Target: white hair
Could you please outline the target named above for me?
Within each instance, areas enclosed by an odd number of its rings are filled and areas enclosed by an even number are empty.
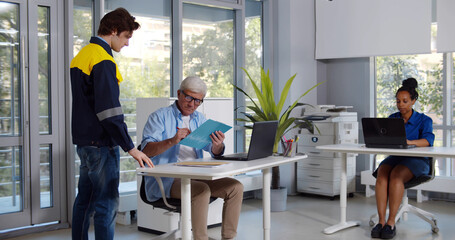
[[[202,81],[199,77],[195,76],[191,76],[186,78],[181,82],[180,87],[180,91],[188,90],[195,93],[202,94],[205,96],[207,92],[207,87],[204,81]]]

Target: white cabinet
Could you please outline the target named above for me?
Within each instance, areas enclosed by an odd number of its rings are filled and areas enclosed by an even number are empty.
[[[303,116],[323,116],[327,118],[323,120],[313,120],[315,127],[313,133],[305,129],[300,129],[297,151],[308,154],[308,158],[297,162],[297,192],[316,194],[333,197],[340,194],[341,155],[340,153],[324,152],[316,149],[316,146],[330,144],[353,143],[358,143],[358,130],[357,113],[344,111],[340,112],[327,112],[323,109],[317,109],[320,111],[314,112],[305,112]],[[353,193],[355,190],[355,174],[356,154],[348,154],[347,167],[347,182],[348,186],[347,193]]]

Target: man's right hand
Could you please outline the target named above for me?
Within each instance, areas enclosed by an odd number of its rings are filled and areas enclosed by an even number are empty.
[[[139,163],[139,164],[141,168],[145,167],[144,163],[148,165],[151,168],[155,167],[154,166],[153,162],[151,161],[149,157],[147,157],[144,153],[140,151],[135,148],[134,148],[127,152]]]
[[[191,131],[187,128],[178,128],[176,135],[173,138],[174,145],[175,144],[177,144],[183,139],[191,133]]]
[[[183,139],[191,133],[191,131],[187,128],[179,128],[174,136],[165,140],[157,142],[148,142],[144,148],[141,150],[148,156],[156,156],[164,152],[170,148],[176,145]]]

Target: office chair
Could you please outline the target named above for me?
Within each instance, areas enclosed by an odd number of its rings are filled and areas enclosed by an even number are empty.
[[[162,198],[156,201],[149,201],[146,196],[144,176],[142,176],[139,193],[141,200],[145,203],[150,205],[154,208],[158,208],[168,210],[165,214],[169,214],[176,213],[180,214],[181,210],[181,203],[180,199],[169,198],[169,199],[166,198],[162,181],[160,177],[155,177],[156,180],[160,188]],[[167,233],[165,233],[153,239],[181,239],[180,225],[177,229]],[[150,230],[138,226],[138,230],[150,232],[158,234],[162,232]]]
[[[407,221],[407,213],[409,212],[413,213],[430,224],[431,228],[434,233],[438,233],[439,229],[437,226],[437,221],[434,215],[421,209],[411,205],[408,203],[407,190],[408,189],[432,180],[435,176],[435,159],[431,157],[430,170],[429,174],[420,176],[420,177],[412,179],[404,184],[405,189],[403,195],[402,203],[394,221],[397,222],[402,218]],[[375,223],[373,219],[378,217],[377,212],[370,217],[369,225],[374,227]],[[374,157],[374,166],[376,166],[376,154]],[[389,211],[387,208],[387,215]]]

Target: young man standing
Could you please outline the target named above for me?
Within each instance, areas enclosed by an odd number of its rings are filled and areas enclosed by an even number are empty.
[[[143,153],[136,149],[128,133],[119,99],[119,83],[123,80],[112,55],[112,50],[119,52],[123,46],[127,46],[134,31],[138,29],[139,25],[126,9],[119,8],[103,16],[101,20],[97,37],[92,37],[89,44],[83,48],[71,62],[72,114],[72,131],[73,143],[77,145],[77,152],[81,160],[78,193],[73,207],[72,234],[72,239],[88,239],[88,231],[91,216],[94,216],[95,239],[113,239],[116,215],[118,207],[119,168],[119,146],[137,160],[140,166],[144,168],[144,163],[153,168],[151,160]]]

